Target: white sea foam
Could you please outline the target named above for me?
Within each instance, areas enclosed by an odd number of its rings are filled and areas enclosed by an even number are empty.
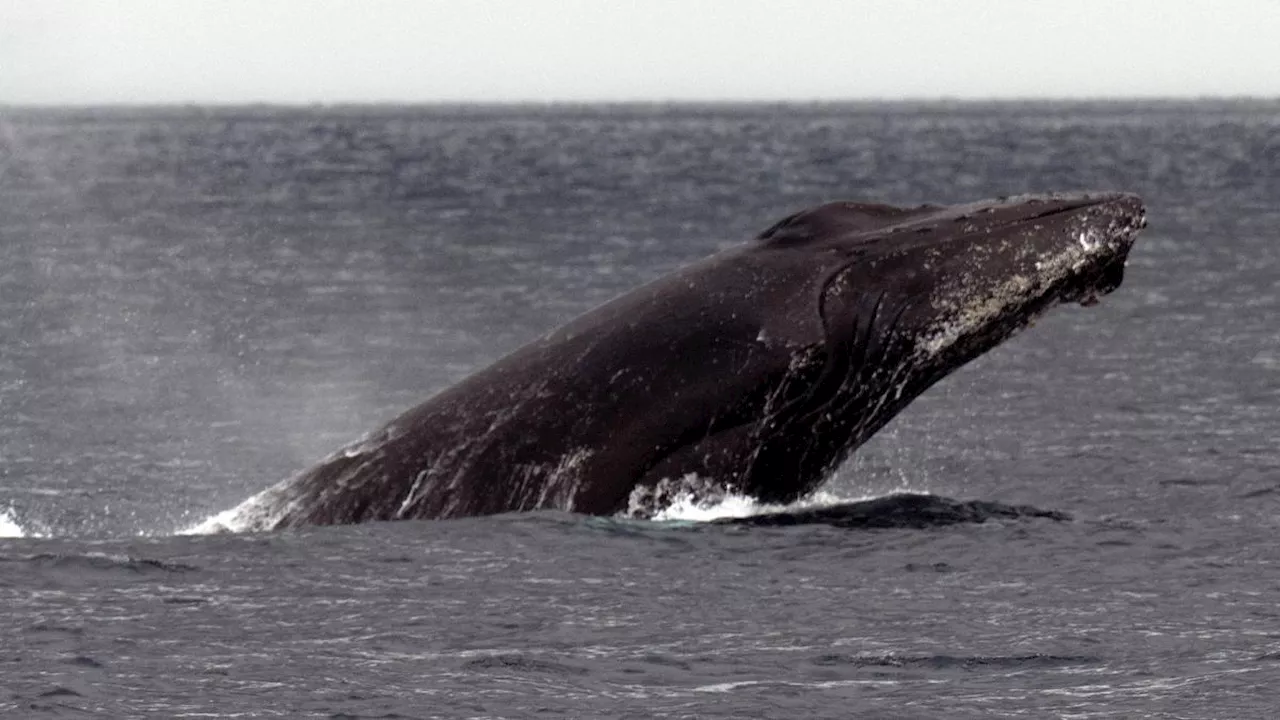
[[[240,532],[238,520],[238,508],[231,508],[208,517],[194,525],[179,530],[174,534],[181,535],[203,535]]]
[[[12,538],[39,537],[43,536],[41,533],[33,532],[28,528],[24,528],[18,521],[12,508],[0,509],[0,538]]]
[[[271,526],[274,520],[283,510],[269,489],[249,498],[233,508],[213,514],[195,525],[177,531],[176,535],[201,535],[250,532],[259,531]]]
[[[730,494],[710,500],[697,501],[692,493],[679,493],[669,505],[655,514],[652,519],[656,521],[681,521],[706,522],[723,518],[737,518],[831,506],[874,499],[880,495],[850,496],[839,495],[825,490],[820,490],[789,504],[778,504],[762,503],[754,498],[739,494]]]

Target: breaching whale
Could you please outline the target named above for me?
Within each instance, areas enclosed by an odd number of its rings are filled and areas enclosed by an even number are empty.
[[[696,482],[778,503],[791,501],[815,489],[858,447],[929,386],[1063,302],[1091,303],[1120,284],[1127,255],[1146,218],[1143,203],[1134,195],[1081,193],[1010,197],[953,206],[900,207],[852,202],[827,203],[784,218],[747,243],[723,251],[610,301],[497,361],[296,476],[262,492],[239,507],[235,524],[248,530],[411,518],[444,518],[540,509],[611,515],[638,503],[659,503],[671,483]]]

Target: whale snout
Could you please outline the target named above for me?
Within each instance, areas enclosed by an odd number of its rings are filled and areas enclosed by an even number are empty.
[[[1084,251],[1082,266],[1069,281],[1060,296],[1066,302],[1076,301],[1085,306],[1095,305],[1101,296],[1111,293],[1122,284],[1127,258],[1139,232],[1147,226],[1145,205],[1139,196],[1128,193],[1109,193],[1091,198],[1094,202],[1083,214],[1077,239]]]
[[[1100,232],[1106,234],[1112,243],[1122,244],[1126,251],[1132,244],[1138,232],[1147,227],[1146,207],[1141,198],[1133,193],[1109,193],[1098,198],[1095,206],[1087,217],[1089,222]]]

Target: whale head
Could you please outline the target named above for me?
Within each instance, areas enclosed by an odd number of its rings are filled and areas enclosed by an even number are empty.
[[[1145,210],[1140,199],[1130,194],[1085,194],[1024,196],[943,208],[923,207],[901,213],[900,219],[881,228],[843,239],[843,247],[858,257],[829,278],[822,296],[823,307],[859,311],[873,296],[882,313],[892,312],[896,327],[884,327],[885,334],[915,343],[915,356],[951,366],[963,363],[1017,332],[1054,305],[1076,302],[1089,306],[1121,284],[1127,257],[1137,233],[1146,225]],[[856,321],[843,324],[846,331],[855,330]]]
[[[1120,285],[1127,257],[1136,235],[1146,225],[1144,205],[1136,195],[1112,193],[1080,193],[1010,197],[955,206],[898,207],[855,203],[830,203],[787,217],[760,235],[757,252],[789,252],[818,272],[817,291],[807,313],[816,313],[822,337],[782,380],[752,438],[754,458],[737,483],[742,490],[768,501],[788,501],[814,488],[851,452],[932,384],[1024,328],[1049,309],[1063,303],[1091,304]]]

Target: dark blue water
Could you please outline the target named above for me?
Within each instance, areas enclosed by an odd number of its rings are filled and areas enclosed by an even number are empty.
[[[16,717],[911,717],[1271,717],[1280,695],[1280,341],[1280,104],[1173,103],[1072,105],[84,110],[0,112],[0,534],[0,643],[0,715]],[[287,476],[495,358],[611,296],[751,235],[797,208],[836,198],[912,203],[1084,188],[1131,190],[1147,198],[1151,225],[1134,248],[1124,285],[1095,308],[1064,308],[929,391],[863,449],[822,491],[818,507],[902,491],[1043,510],[1017,517],[986,513],[949,526],[871,528],[813,522],[783,527],[713,525],[694,518],[751,511],[745,499],[661,524],[546,513],[439,522],[387,523],[271,535],[174,535]]]

